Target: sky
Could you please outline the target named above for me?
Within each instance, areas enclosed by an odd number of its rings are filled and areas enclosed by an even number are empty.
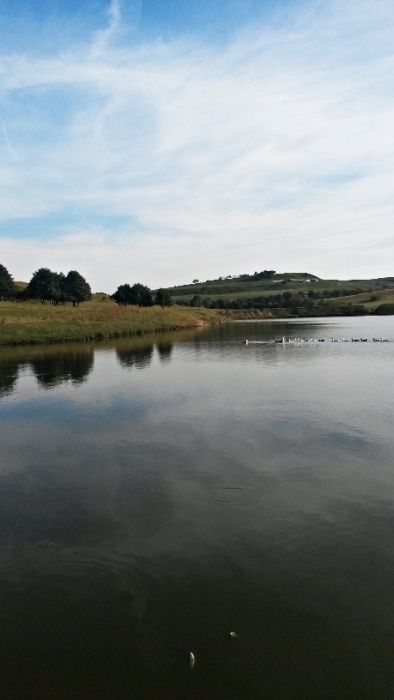
[[[113,292],[119,284],[141,282],[153,288],[261,270],[306,271],[323,277],[350,278],[394,275],[394,14],[391,0],[83,0],[0,0],[0,260],[17,280],[28,280],[39,266],[65,272],[75,268],[87,278],[94,291]]]

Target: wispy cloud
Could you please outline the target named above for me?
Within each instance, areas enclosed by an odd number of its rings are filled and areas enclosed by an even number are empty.
[[[121,20],[121,11],[120,0],[111,0],[107,11],[108,23],[106,27],[96,32],[91,45],[91,57],[94,58],[100,57],[110,47],[111,41],[116,35],[119,29]]]
[[[88,272],[95,288],[110,289],[126,279],[140,279],[153,285],[265,267],[308,269],[322,275],[392,274],[394,194],[393,94],[394,56],[392,39],[394,26],[391,1],[331,2],[297,11],[275,26],[262,22],[242,28],[228,43],[205,43],[192,37],[118,44],[123,28],[119,2],[110,3],[107,25],[84,46],[78,45],[56,56],[3,56],[0,65],[0,97],[10,136],[18,145],[18,159],[3,159],[0,174],[0,216],[4,223],[25,218],[28,235],[29,219],[55,214],[65,219],[42,240],[13,239],[3,222],[0,257],[19,277],[27,277],[37,265],[79,266]],[[123,219],[116,232],[105,221],[115,215]],[[104,217],[101,225],[89,224],[89,217]]]
[[[13,147],[9,138],[5,123],[4,122],[1,116],[0,117],[0,125],[4,140],[5,145],[9,155],[10,155],[13,160],[17,159],[16,153]]]

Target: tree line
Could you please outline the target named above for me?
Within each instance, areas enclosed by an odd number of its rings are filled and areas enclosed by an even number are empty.
[[[172,306],[172,300],[168,290],[161,288],[157,290],[154,296],[151,290],[145,285],[138,283],[131,286],[127,284],[120,285],[112,297],[118,304],[127,306],[130,305],[136,305],[142,307],[148,307],[153,305],[168,306]]]
[[[199,307],[204,306],[205,308],[218,309],[280,309],[285,308],[290,309],[304,308],[308,310],[314,307],[317,302],[324,304],[326,300],[333,299],[343,296],[349,296],[354,295],[367,290],[355,289],[331,290],[324,290],[320,291],[309,290],[307,293],[303,292],[292,292],[288,291],[281,293],[262,296],[248,297],[241,297],[228,299],[219,297],[214,300],[207,296],[194,295],[190,301],[186,300],[181,300],[177,303],[181,305],[189,305],[193,307]]]
[[[90,300],[92,296],[90,286],[81,274],[74,270],[69,271],[67,275],[55,272],[47,268],[41,268],[34,272],[32,278],[24,289],[18,289],[7,269],[2,265],[0,265],[0,298],[3,300],[10,300],[14,299],[18,301],[24,300],[35,299],[40,300],[43,304],[49,302],[55,305],[70,302],[75,306],[79,305],[82,302]]]
[[[71,302],[74,307],[85,301],[89,301],[92,297],[90,285],[78,271],[72,270],[65,274],[52,271],[48,268],[41,268],[34,272],[30,281],[24,289],[19,289],[5,266],[0,264],[0,300],[40,300],[42,304],[49,303],[56,305]],[[120,285],[116,291],[111,297],[117,303],[121,305],[135,305],[143,307],[148,307],[154,305],[169,306],[173,303],[168,290],[161,288],[157,290],[155,294],[146,286],[139,283],[132,285],[126,284]]]
[[[242,281],[247,281],[251,280],[255,281],[264,280],[271,280],[274,276],[276,272],[275,270],[264,270],[262,271],[256,271],[252,274],[245,273],[237,276],[237,278]]]

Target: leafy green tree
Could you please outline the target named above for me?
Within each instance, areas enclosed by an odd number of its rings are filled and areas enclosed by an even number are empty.
[[[8,299],[13,295],[14,289],[13,281],[11,276],[6,267],[0,264],[0,299]]]
[[[53,272],[52,285],[52,291],[53,295],[51,300],[53,304],[57,305],[59,303],[63,303],[67,300],[65,290],[65,277],[63,273],[59,273]]]
[[[132,295],[132,299],[131,303],[135,305],[144,307],[148,307],[153,305],[152,295],[150,289],[146,286],[139,283],[135,283],[131,288]]]
[[[131,286],[128,284],[124,284],[119,286],[115,293],[111,297],[120,305],[128,305],[132,303],[131,299],[132,297]]]
[[[161,288],[157,290],[155,297],[155,304],[164,307],[173,305],[172,304],[172,299],[170,294],[168,290],[164,288]]]
[[[70,271],[66,277],[63,273],[56,273],[47,268],[39,268],[33,275],[27,287],[23,293],[23,298],[40,299],[42,303],[50,301],[54,304],[63,303],[66,301],[71,301],[74,307],[81,302],[89,300],[91,296],[90,286],[82,276],[76,271]]]
[[[65,299],[72,302],[74,307],[82,302],[90,300],[92,296],[90,286],[81,274],[76,271],[69,271],[63,282],[63,288]]]
[[[49,301],[55,302],[59,301],[62,294],[62,277],[56,273],[47,268],[39,268],[33,275],[25,291],[25,297],[32,299],[40,299],[42,303]]]
[[[139,283],[137,283],[132,286],[128,284],[124,284],[118,287],[117,291],[111,296],[118,304],[125,305],[134,305],[144,307],[152,306],[153,303],[151,291],[148,287]]]

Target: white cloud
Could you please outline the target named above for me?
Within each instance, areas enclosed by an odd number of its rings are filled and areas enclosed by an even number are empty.
[[[111,0],[108,9],[108,24],[104,29],[100,30],[96,33],[92,42],[90,54],[93,59],[99,57],[109,48],[111,41],[116,35],[119,29],[121,18],[121,9],[119,0]]]
[[[227,46],[185,40],[147,42],[120,48],[113,45],[122,28],[119,3],[111,3],[108,25],[89,45],[55,57],[5,56],[0,68],[0,95],[8,105],[6,134],[17,158],[8,150],[0,165],[0,211],[2,220],[28,219],[43,216],[44,239],[0,238],[0,259],[20,278],[27,278],[38,265],[85,270],[95,289],[112,289],[124,280],[141,280],[153,286],[269,267],[307,270],[323,275],[353,276],[393,274],[394,150],[391,127],[394,121],[392,36],[394,25],[391,3],[382,0],[354,4],[330,2],[289,18],[286,25],[272,27],[261,25],[242,30]],[[60,94],[66,102],[64,115],[56,104]],[[114,228],[111,217],[122,217],[122,223]],[[49,224],[51,214],[64,223]]]

